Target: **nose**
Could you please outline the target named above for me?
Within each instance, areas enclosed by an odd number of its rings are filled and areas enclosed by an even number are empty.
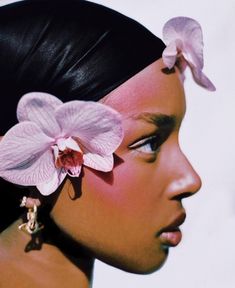
[[[193,195],[200,190],[202,183],[201,184],[201,179],[197,173],[194,169],[189,161],[179,147],[177,154],[177,159],[175,154],[174,156],[174,163],[171,167],[171,172],[169,184],[167,188],[167,192],[170,199],[181,200],[184,198],[189,197]]]

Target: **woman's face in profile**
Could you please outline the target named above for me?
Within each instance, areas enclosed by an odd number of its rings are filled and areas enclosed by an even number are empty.
[[[169,247],[177,245],[181,238],[181,234],[177,227],[185,220],[185,213],[181,199],[191,195],[200,188],[201,183],[200,179],[180,149],[178,140],[180,126],[185,113],[185,99],[183,87],[178,72],[164,73],[161,58],[146,68],[112,92],[105,100],[106,104],[121,112],[123,118],[124,138],[122,143],[116,152],[116,163],[112,172],[108,173],[97,172],[84,167],[81,189],[81,196],[75,201],[71,201],[66,192],[61,194],[52,212],[52,216],[61,228],[75,239],[79,243],[91,250],[95,257],[124,270],[136,273],[149,273],[159,268],[164,262],[167,256]]]

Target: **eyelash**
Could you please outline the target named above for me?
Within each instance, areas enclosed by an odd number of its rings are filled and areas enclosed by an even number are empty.
[[[151,137],[140,140],[137,142],[129,146],[130,149],[134,149],[136,151],[147,154],[156,154],[160,149],[159,137],[156,134],[155,136],[151,136]]]

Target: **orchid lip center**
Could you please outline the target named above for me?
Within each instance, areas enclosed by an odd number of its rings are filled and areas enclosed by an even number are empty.
[[[64,168],[70,176],[75,176],[79,175],[83,161],[83,153],[78,144],[75,140],[70,137],[68,138],[63,138],[57,139],[55,144],[52,147],[54,154],[55,164],[56,168]]]

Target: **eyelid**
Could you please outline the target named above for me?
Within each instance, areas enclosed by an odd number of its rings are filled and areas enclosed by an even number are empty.
[[[170,135],[174,130],[174,126],[173,128],[170,124],[169,126],[165,126],[160,128],[158,126],[157,130],[153,131],[150,135],[150,133],[146,135],[146,134],[141,137],[135,141],[131,143],[128,147],[130,148],[128,149],[138,149],[138,148],[143,146],[146,145],[152,141],[156,140],[155,144],[159,147],[167,140]]]
[[[130,149],[135,149],[140,147],[147,143],[151,140],[157,137],[155,136],[157,135],[154,135],[140,139],[136,141],[132,144],[130,145],[129,146]]]

